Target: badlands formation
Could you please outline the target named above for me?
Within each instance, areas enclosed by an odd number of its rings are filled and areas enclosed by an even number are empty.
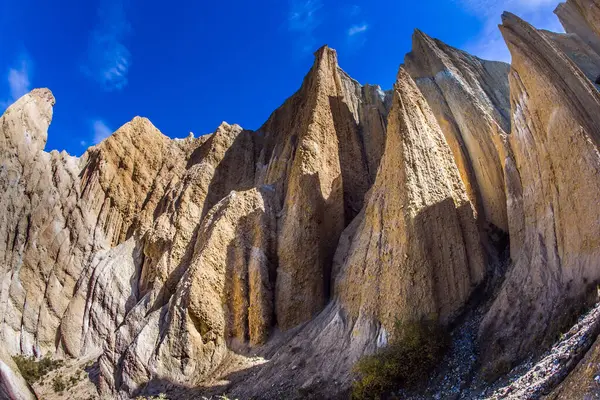
[[[593,312],[569,330],[598,300],[600,273],[600,0],[569,0],[555,10],[567,34],[540,31],[508,12],[500,28],[512,56],[512,64],[481,60],[417,31],[392,90],[357,83],[338,66],[336,51],[321,47],[301,87],[256,132],[223,122],[212,135],[172,141],[147,120],[138,116],[78,158],[64,152],[44,152],[55,99],[48,89],[35,89],[8,108],[0,120],[0,323],[0,398],[16,399],[78,397],[105,398],[133,398],[161,392],[174,399],[228,394],[231,398],[348,398],[359,359],[378,352],[394,340],[395,325],[431,319],[452,335],[450,349],[421,391],[442,398],[583,398],[597,394],[600,313]],[[48,385],[27,383],[12,357],[20,355],[64,360],[61,372],[86,363],[84,382],[63,393],[48,394]],[[470,365],[457,387],[446,387],[435,375],[452,375],[450,364]],[[541,361],[562,349],[545,376]],[[468,362],[459,357],[464,346],[472,348]],[[396,396],[420,398],[399,388]]]

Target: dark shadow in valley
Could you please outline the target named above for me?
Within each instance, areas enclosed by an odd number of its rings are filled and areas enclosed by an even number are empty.
[[[365,152],[365,141],[360,132],[359,126],[348,106],[342,97],[329,96],[329,102],[332,113],[334,126],[338,141],[338,155],[342,178],[344,197],[344,209],[345,217],[344,226],[347,226],[362,209],[365,194],[372,184],[370,177],[368,166],[367,156]]]

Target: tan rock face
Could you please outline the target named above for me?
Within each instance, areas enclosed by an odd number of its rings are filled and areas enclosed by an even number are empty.
[[[514,59],[510,74],[507,64],[483,61],[416,32],[413,47],[392,91],[357,83],[339,68],[335,51],[324,46],[315,55],[315,62],[298,92],[285,102],[256,133],[223,122],[214,133],[198,139],[170,140],[146,119],[137,117],[79,158],[44,150],[54,99],[48,90],[35,90],[10,107],[0,120],[0,209],[0,291],[0,365],[0,393],[5,394],[22,384],[7,356],[17,353],[98,359],[100,391],[105,395],[126,397],[165,382],[186,388],[220,378],[245,354],[260,354],[269,359],[262,367],[251,370],[233,392],[242,399],[256,395],[276,397],[280,381],[305,390],[336,392],[349,383],[354,362],[388,343],[394,322],[432,318],[449,325],[485,277],[486,266],[480,232],[485,222],[510,233],[512,266],[480,329],[482,361],[516,360],[553,336],[573,310],[587,303],[586,294],[599,283],[600,227],[596,212],[600,191],[600,93],[592,82],[600,67],[595,41],[597,3],[570,1],[557,11],[570,34],[540,32],[509,14],[501,27]]]
[[[324,46],[315,55],[315,64],[305,79],[302,88],[279,109],[271,117],[258,133],[263,137],[264,146],[259,159],[260,183],[271,184],[281,200],[277,245],[278,263],[275,306],[278,326],[285,330],[308,320],[321,310],[329,299],[331,265],[338,239],[342,231],[362,207],[365,194],[372,184],[372,178],[380,160],[385,136],[386,95],[377,88],[362,88],[338,68],[336,52]]]
[[[329,300],[331,265],[339,235],[362,208],[365,194],[373,183],[384,148],[389,95],[376,86],[362,87],[339,68],[334,50],[322,48],[300,91],[285,103],[257,133],[224,123],[211,135],[198,139],[170,140],[146,119],[137,117],[100,144],[89,149],[81,158],[43,151],[54,99],[48,90],[33,91],[10,108],[2,118],[2,192],[0,202],[9,212],[2,215],[3,242],[0,298],[2,338],[9,353],[41,354],[55,351],[62,356],[85,357],[100,354],[101,386],[105,394],[117,390],[132,391],[154,378],[165,377],[181,383],[197,382],[217,368],[230,349],[256,346],[268,340],[272,327],[288,329],[313,317]]]
[[[560,34],[544,31],[544,35],[553,41],[562,51],[566,55],[579,67],[589,80],[597,84],[597,81],[600,76],[600,55],[581,39],[580,35],[574,34]]]
[[[242,345],[247,342],[259,345],[267,339],[273,323],[275,273],[275,218],[270,198],[273,193],[267,188],[240,192],[232,192],[208,212],[199,229],[189,267],[179,281],[170,300],[162,308],[148,310],[143,301],[132,311],[109,344],[100,360],[104,389],[117,387],[131,393],[153,377],[164,377],[173,382],[185,384],[196,384],[217,368],[228,352],[228,345]],[[112,381],[116,375],[119,381]]]
[[[5,212],[0,217],[0,229],[3,239],[0,249],[0,296],[1,340],[9,354],[20,352],[27,354],[39,354],[55,348],[56,332],[83,266],[94,248],[101,248],[107,245],[101,233],[93,240],[90,220],[94,217],[76,202],[81,190],[78,184],[79,160],[64,153],[47,153],[43,152],[52,115],[53,96],[48,89],[39,89],[27,94],[10,107],[0,119],[0,157],[2,164],[0,172],[0,205]]]
[[[396,320],[415,320],[431,316],[446,323],[464,303],[475,286],[483,279],[485,267],[473,210],[469,202],[451,153],[437,122],[426,102],[412,80],[405,71],[401,69],[394,90],[393,104],[388,123],[388,140],[378,176],[353,238],[336,282],[336,294],[354,317],[371,317],[381,322],[390,332]]]
[[[599,55],[600,53],[600,2],[597,0],[569,0],[559,4],[555,12],[567,32],[576,34]]]
[[[595,290],[600,274],[597,264],[600,254],[600,223],[597,217],[597,205],[600,192],[600,154],[598,150],[600,126],[600,94],[584,74],[549,37],[511,14],[505,14],[501,28],[512,55],[513,61],[510,77],[513,123],[509,140],[513,155],[506,164],[509,227],[513,265],[497,298],[482,325],[480,336],[484,344],[482,353],[486,361],[505,357],[511,361],[526,354],[538,344],[549,341],[569,316],[585,303],[585,294]]]
[[[506,214],[506,198],[504,190],[504,175],[503,170],[505,133],[510,130],[510,107],[508,89],[508,64],[498,62],[481,60],[432,38],[417,30],[413,36],[413,51],[406,56],[405,61],[406,68],[429,103],[451,149],[466,187],[469,198],[485,221],[492,223],[504,231],[508,230]]]

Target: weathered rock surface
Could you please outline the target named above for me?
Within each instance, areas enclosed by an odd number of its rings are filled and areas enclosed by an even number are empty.
[[[508,80],[509,65],[501,62],[485,61],[431,38],[417,30],[413,36],[413,50],[405,58],[405,66],[427,100],[435,115],[454,156],[471,202],[475,205],[483,220],[491,223],[506,232],[508,228],[506,213],[506,201],[503,168],[505,153],[505,134],[510,131],[510,110]]]
[[[555,12],[564,28],[566,32],[576,34],[589,46],[598,54],[600,54],[600,2],[597,0],[568,0],[558,5]]]
[[[0,397],[26,388],[9,356],[19,353],[74,358],[68,369],[94,360],[94,380],[103,396],[126,398],[151,390],[174,389],[184,392],[203,385],[229,383],[233,398],[303,398],[344,392],[351,381],[354,362],[388,343],[396,322],[432,319],[451,327],[468,301],[477,318],[470,323],[472,333],[489,304],[472,295],[493,264],[483,256],[489,237],[480,233],[489,224],[509,233],[511,266],[501,287],[480,292],[495,296],[478,332],[482,364],[506,365],[544,347],[592,298],[600,278],[600,224],[597,211],[600,194],[600,93],[594,82],[600,70],[598,1],[570,0],[556,10],[568,34],[539,31],[508,13],[501,28],[513,56],[513,65],[481,60],[415,31],[413,45],[392,91],[357,83],[339,68],[335,51],[325,46],[316,52],[314,64],[300,88],[255,133],[223,122],[213,135],[171,141],[146,119],[137,117],[79,158],[44,150],[55,97],[46,89],[36,89],[14,103],[0,119],[0,209],[0,293]],[[556,383],[553,373],[542,376],[535,371],[520,380],[524,387],[533,382],[545,390]],[[581,352],[579,336],[572,335],[578,355],[568,358],[569,367]],[[570,354],[572,343],[567,340],[559,353]],[[94,394],[97,387],[85,383],[81,389]],[[548,358],[542,366],[550,371],[554,361]]]
[[[600,254],[600,225],[597,209],[600,192],[600,154],[598,150],[600,135],[600,94],[584,74],[552,40],[512,14],[505,13],[501,30],[508,44],[513,59],[510,78],[513,119],[509,142],[513,154],[506,164],[509,229],[513,264],[500,291],[482,325],[480,336],[483,343],[482,355],[485,360],[499,362],[523,357],[540,344],[550,344],[558,331],[588,300],[586,294],[594,295],[600,272],[598,265]]]
[[[41,89],[24,96],[7,110],[0,120],[0,155],[2,162],[0,182],[0,206],[5,211],[0,217],[0,233],[2,237],[0,276],[2,283],[0,294],[1,342],[9,353],[39,354],[55,349],[56,333],[60,322],[83,266],[95,250],[109,245],[100,231],[95,239],[91,219],[95,217],[76,202],[81,190],[78,185],[79,160],[64,153],[43,153],[47,137],[47,129],[51,119],[54,99],[49,90]]]
[[[449,323],[483,277],[485,268],[474,211],[469,201],[451,152],[435,119],[425,100],[408,74],[401,69],[393,92],[385,152],[373,187],[367,196],[364,209],[343,233],[335,257],[333,273],[334,287],[333,300],[326,309],[308,323],[277,339],[263,350],[267,362],[231,387],[231,395],[240,398],[273,398],[285,393],[291,398],[302,398],[327,393],[336,393],[349,387],[352,366],[363,355],[372,353],[386,344],[396,320],[408,321],[434,317],[445,323]]]
[[[273,186],[282,199],[277,244],[279,267],[277,272],[276,299],[277,321],[280,328],[287,329],[309,320],[324,307],[329,298],[331,265],[338,239],[343,229],[362,208],[365,194],[372,184],[372,178],[381,158],[385,134],[386,97],[378,88],[362,88],[338,68],[336,51],[324,46],[315,55],[315,62],[299,91],[275,112],[258,133],[265,139],[258,166],[264,177],[258,182]]]
[[[381,322],[389,333],[396,321],[407,321],[433,317],[445,323],[463,306],[473,289],[484,277],[485,266],[473,210],[452,155],[437,122],[425,100],[407,73],[401,68],[395,88],[393,103],[388,122],[388,138],[384,155],[377,178],[359,222],[346,233],[352,236],[347,250],[342,245],[338,251],[347,251],[339,274],[336,278],[336,293],[353,317],[369,318]]]
[[[267,339],[273,323],[275,272],[275,220],[270,198],[271,189],[253,189],[245,192],[233,192],[211,209],[199,228],[190,264],[179,281],[169,302],[157,309],[144,308],[147,297],[128,315],[124,324],[117,329],[116,338],[110,340],[100,361],[103,385],[107,388],[117,387],[131,393],[153,378],[164,378],[174,383],[191,385],[199,383],[217,368],[228,352],[228,346],[262,343]],[[120,381],[111,381],[116,374]]]
[[[598,85],[597,79],[600,78],[600,55],[581,39],[579,35],[575,34],[563,34],[543,31],[544,35],[555,42],[556,45],[577,65],[590,81]]]
[[[34,400],[36,397],[31,390],[29,386],[22,376],[17,366],[4,348],[0,347],[0,398],[10,400]]]
[[[313,317],[329,301],[331,265],[339,235],[363,206],[364,196],[373,183],[384,148],[389,95],[376,86],[361,86],[338,67],[335,51],[325,47],[317,53],[315,63],[299,92],[287,101],[256,134],[225,122],[213,134],[198,139],[170,140],[146,119],[137,117],[79,158],[43,150],[55,100],[48,90],[37,90],[19,100],[2,116],[2,203],[9,212],[2,216],[3,249],[1,305],[2,335],[9,353],[42,354],[56,352],[58,356],[85,357],[100,354],[100,386],[106,394],[118,389],[132,393],[150,380],[165,379],[188,384],[200,381],[217,368],[229,351],[266,343],[274,326],[286,330]]]

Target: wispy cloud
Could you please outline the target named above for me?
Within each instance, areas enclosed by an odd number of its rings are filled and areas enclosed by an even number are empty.
[[[351,36],[352,36],[366,32],[369,26],[368,24],[364,23],[363,23],[359,25],[353,25],[348,31],[348,35]]]
[[[126,45],[126,40],[131,32],[131,27],[126,17],[124,0],[102,0],[97,13],[97,23],[90,35],[86,60],[82,68],[85,74],[100,84],[105,90],[110,91],[123,89],[128,84],[128,74],[131,63],[131,54]]]
[[[362,11],[361,7],[358,5],[350,5],[345,7],[345,11],[349,17],[354,17],[360,15]]]
[[[288,18],[288,29],[297,35],[298,44],[306,51],[312,51],[316,40],[314,36],[314,32],[321,25],[321,20],[319,17],[319,11],[323,6],[320,0],[291,0]]]
[[[27,52],[23,52],[8,70],[6,78],[8,84],[9,92],[7,95],[5,100],[0,101],[0,108],[6,108],[31,90],[31,84],[30,80],[33,64]]]
[[[9,87],[12,100],[16,100],[30,91],[31,87],[29,73],[30,75],[30,62],[28,57],[23,57],[19,62],[18,67],[9,69],[8,78]]]
[[[95,145],[99,143],[110,136],[113,131],[108,127],[104,121],[100,120],[96,120],[92,122],[93,136],[93,141]]]
[[[553,11],[562,0],[455,0],[466,10],[481,18],[483,23],[483,28],[477,40],[466,44],[466,50],[482,58],[510,62],[510,54],[497,26],[501,21],[501,15],[503,11],[509,11],[518,15],[538,28],[561,32],[563,29]]]

